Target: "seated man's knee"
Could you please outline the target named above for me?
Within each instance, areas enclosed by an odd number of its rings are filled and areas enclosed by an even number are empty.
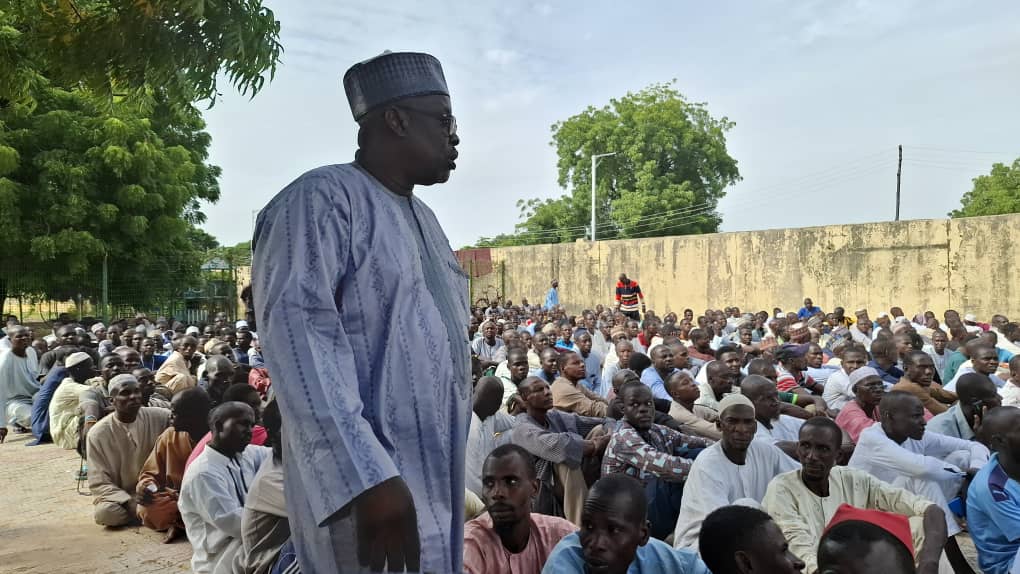
[[[95,521],[98,525],[107,526],[121,526],[127,524],[133,520],[125,505],[109,502],[99,502],[95,505],[94,514]]]

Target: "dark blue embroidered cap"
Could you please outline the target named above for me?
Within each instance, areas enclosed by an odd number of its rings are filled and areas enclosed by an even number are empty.
[[[380,106],[406,98],[429,95],[450,95],[441,64],[435,57],[424,53],[400,52],[387,52],[352,66],[343,76],[343,84],[355,120],[359,121],[370,111]]]

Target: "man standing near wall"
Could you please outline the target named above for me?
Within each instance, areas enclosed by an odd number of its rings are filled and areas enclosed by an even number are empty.
[[[558,290],[558,279],[553,279],[551,283],[551,287],[546,296],[544,307],[546,310],[550,310],[559,305]]]
[[[642,292],[637,282],[627,277],[626,273],[620,273],[615,293],[616,307],[623,315],[635,320],[640,320],[640,314],[646,311]],[[640,302],[640,313],[638,310]]]

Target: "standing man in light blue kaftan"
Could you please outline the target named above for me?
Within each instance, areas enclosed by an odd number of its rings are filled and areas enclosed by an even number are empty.
[[[446,182],[455,164],[458,135],[440,62],[426,54],[388,53],[350,68],[343,80],[359,130],[356,163],[321,167],[299,177],[273,199],[259,215],[254,237],[253,290],[263,350],[284,421],[285,494],[292,534],[302,572],[320,573],[378,571],[388,569],[416,571],[427,572],[461,572],[462,566],[465,446],[471,411],[467,281],[433,212],[411,192],[414,186]]]

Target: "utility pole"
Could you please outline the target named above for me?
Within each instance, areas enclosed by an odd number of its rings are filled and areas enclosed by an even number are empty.
[[[901,187],[901,177],[903,153],[903,145],[898,145],[898,162],[897,171],[896,194],[895,221],[900,221],[900,209]]]
[[[609,153],[591,155],[591,240],[593,243],[596,239],[596,177],[598,161],[600,158],[616,155],[616,152],[611,152]]]

